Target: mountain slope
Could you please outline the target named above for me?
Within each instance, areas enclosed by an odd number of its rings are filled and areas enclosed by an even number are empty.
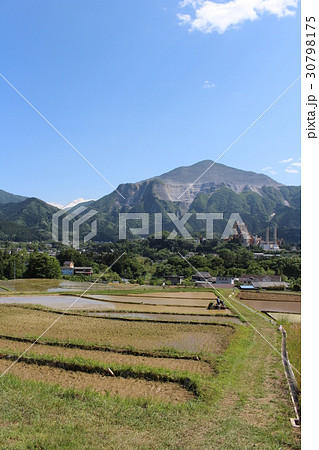
[[[183,166],[163,174],[155,178],[159,178],[166,183],[174,182],[175,183],[188,184],[192,183],[199,178],[196,184],[215,183],[216,185],[224,183],[228,183],[239,186],[252,185],[261,187],[265,185],[269,185],[278,187],[282,185],[264,174],[259,174],[251,171],[247,171],[230,167],[219,163],[215,163],[211,160],[205,160],[189,166]]]
[[[211,213],[222,212],[225,220],[216,220],[214,223],[214,230],[218,233],[222,233],[231,214],[235,212],[240,214],[248,229],[252,234],[263,235],[267,227],[273,228],[278,227],[278,237],[294,242],[300,242],[300,205],[294,200],[295,207],[286,206],[286,197],[293,198],[298,197],[298,191],[295,186],[290,187],[285,187],[284,196],[282,192],[283,186],[278,189],[271,187],[263,187],[260,194],[251,191],[237,193],[225,187],[221,188],[212,194],[199,194],[190,206],[189,211],[195,214],[199,212]],[[203,226],[199,227],[198,222],[192,218],[190,224],[194,230],[204,232]]]
[[[181,167],[159,176],[136,183],[119,184],[118,191],[126,198],[124,199],[115,191],[92,203],[89,207],[98,210],[98,233],[97,240],[113,240],[118,238],[118,214],[125,212],[143,212],[150,213],[150,233],[155,232],[152,228],[152,215],[157,212],[163,213],[163,230],[171,231],[173,227],[167,213],[172,212],[180,217],[188,211],[194,214],[189,220],[187,226],[190,232],[204,232],[203,223],[195,218],[197,212],[222,212],[224,216],[224,221],[216,221],[215,231],[221,234],[231,213],[238,212],[246,223],[250,232],[254,234],[263,234],[267,226],[278,226],[278,236],[286,238],[294,242],[300,242],[300,187],[294,186],[290,187],[284,186],[265,175],[236,169],[217,163],[212,166],[194,185],[190,186],[213,162],[208,160],[186,167]]]
[[[181,167],[177,168],[158,177],[165,184],[167,199],[173,201],[180,201],[189,205],[200,192],[205,193],[212,193],[217,189],[223,186],[230,188],[235,192],[241,192],[245,190],[250,190],[258,192],[264,186],[270,186],[278,188],[282,185],[264,174],[258,174],[251,171],[246,171],[226,166],[209,160],[205,160],[190,166]],[[158,198],[162,198],[160,194]]]
[[[28,242],[33,241],[38,241],[45,240],[49,238],[48,234],[46,232],[32,229],[25,226],[19,225],[15,223],[0,219],[0,241]]]
[[[15,203],[17,203],[23,201],[27,199],[27,197],[22,196],[10,193],[0,189],[0,204]]]
[[[6,239],[26,241],[31,240],[47,240],[51,239],[51,230],[52,216],[58,209],[36,198],[28,198],[20,203],[11,203],[3,205],[0,205],[0,216],[2,236],[1,239]]]

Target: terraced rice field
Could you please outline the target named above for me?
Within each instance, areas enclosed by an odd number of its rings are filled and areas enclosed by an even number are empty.
[[[243,300],[251,300],[268,301],[291,302],[301,302],[301,298],[300,294],[296,293],[285,293],[278,291],[280,292],[270,292],[262,291],[260,292],[257,291],[253,292],[240,292],[238,298],[238,299]]]
[[[97,311],[95,312],[89,312],[88,314],[89,316],[110,318],[119,318],[140,320],[159,321],[179,322],[196,323],[203,323],[207,324],[214,323],[235,323],[240,324],[241,322],[239,318],[229,315],[213,314],[209,315],[195,314],[182,314],[152,313],[130,312],[101,312]]]
[[[51,308],[61,309],[65,309],[69,307],[74,310],[75,309],[84,309],[88,308],[95,309],[105,309],[107,305],[105,302],[100,302],[95,300],[91,300],[86,298],[80,298],[76,296],[67,295],[29,295],[17,296],[12,295],[8,296],[0,296],[0,304],[34,305],[39,305]],[[70,306],[75,302],[74,306]]]
[[[78,371],[71,371],[53,367],[40,366],[35,364],[28,364],[20,362],[10,369],[11,373],[24,380],[30,380],[43,382],[53,385],[58,384],[64,388],[81,389],[88,389],[104,394],[109,394],[115,396],[134,398],[142,397],[159,400],[165,400],[169,399],[171,403],[181,402],[194,399],[194,395],[176,383],[166,382],[148,381],[134,378],[108,377],[98,374],[90,374]],[[12,362],[0,359],[0,371],[3,372]]]
[[[214,372],[213,362],[214,356],[224,351],[229,344],[234,330],[233,326],[169,323],[155,323],[151,321],[127,321],[105,318],[99,318],[83,315],[66,314],[62,316],[49,310],[33,309],[29,307],[0,305],[0,371],[10,366],[10,355],[21,355],[30,345],[35,337],[41,335],[58,317],[59,319],[45,335],[46,340],[51,341],[51,345],[39,342],[33,346],[26,356],[26,360],[19,361],[10,369],[11,373],[25,380],[41,381],[50,384],[57,383],[61,386],[85,389],[89,388],[101,393],[126,397],[139,397],[176,402],[186,401],[195,398],[193,393],[167,374],[164,382],[161,378],[162,370],[181,376],[195,376],[212,377]],[[85,373],[100,363],[104,366],[133,368],[135,375],[126,377],[120,376],[114,377],[99,373]],[[64,361],[69,360],[70,367],[55,366],[53,361]],[[159,371],[160,379],[153,379],[152,371]],[[137,376],[140,369],[143,373],[148,370],[152,372],[148,375]],[[79,370],[72,370],[72,364],[81,363]],[[93,346],[108,347],[107,351]],[[175,352],[173,357],[168,357],[171,351]],[[72,347],[68,347],[68,342],[73,342]]]
[[[32,349],[32,353],[38,355],[43,355],[71,357],[79,357],[88,360],[96,361],[109,364],[134,365],[142,365],[148,367],[154,367],[175,370],[185,372],[189,372],[205,374],[213,374],[213,368],[209,363],[200,360],[169,358],[162,358],[147,356],[138,356],[111,351],[86,350],[79,348],[70,348],[56,345],[56,346],[41,344],[36,344]],[[17,342],[13,340],[0,338],[0,349],[7,350],[17,351],[21,353],[29,347],[30,343],[26,342]]]
[[[192,299],[190,300],[198,299],[202,299],[209,300],[216,299],[216,295],[213,293],[209,291],[209,292],[202,291],[198,292],[166,292],[165,290],[162,292],[152,292],[145,294],[131,294],[131,296],[147,297],[162,298],[185,299]]]
[[[60,311],[20,305],[0,305],[0,372],[10,369],[0,380],[0,444],[5,443],[4,448],[232,448],[299,448],[299,436],[291,428],[289,420],[292,414],[289,394],[280,358],[253,330],[241,322],[228,322],[237,319],[231,311],[207,311],[207,305],[211,298],[204,298],[202,293],[180,293],[175,297],[170,292],[153,295],[108,296],[107,304],[102,298],[103,310],[85,310],[68,312],[62,316]],[[236,304],[237,308],[277,347],[281,342],[274,326]],[[199,321],[227,320],[227,323],[204,324],[179,323],[178,320],[195,319]],[[88,316],[103,311],[110,314],[109,304],[115,304],[112,318]],[[26,354],[22,353],[53,323],[52,327]],[[170,319],[172,323],[149,320],[149,316]],[[130,314],[123,320],[113,317],[119,311]],[[138,314],[142,320],[135,320]]]
[[[300,295],[291,293],[287,293],[261,292],[240,292],[238,299],[248,306],[257,310],[262,311],[280,313],[288,313],[301,314],[301,299]]]
[[[211,294],[209,298],[193,298],[176,297],[165,295],[155,296],[147,294],[143,295],[140,294],[136,295],[123,296],[117,295],[118,296],[103,295],[98,294],[88,296],[88,298],[93,299],[106,301],[111,302],[116,302],[137,304],[156,305],[180,307],[194,307],[207,308],[209,302],[216,298],[214,294]]]
[[[225,326],[217,324],[207,325],[198,325],[171,323],[158,323],[134,321],[108,320],[104,318],[73,316],[64,315],[46,334],[47,338],[67,339],[106,344],[118,347],[132,347],[145,350],[156,349],[165,347],[192,352],[201,352],[214,353],[223,351],[228,345],[234,330],[231,326]],[[57,318],[57,314],[51,312],[39,311],[18,307],[0,306],[1,334],[19,336],[38,336],[51,325],[53,321]]]
[[[286,321],[290,323],[301,323],[301,314],[297,314],[281,313],[270,313],[269,315],[277,321],[281,322],[282,321]]]

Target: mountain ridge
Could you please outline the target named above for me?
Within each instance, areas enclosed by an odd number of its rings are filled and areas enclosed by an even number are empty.
[[[163,230],[171,231],[174,227],[166,213],[173,213],[180,218],[188,211],[195,217],[198,212],[223,212],[224,218],[221,222],[216,221],[216,230],[219,234],[233,211],[239,213],[247,225],[250,233],[262,235],[267,227],[278,227],[278,236],[294,242],[300,242],[300,186],[285,186],[265,175],[233,168],[217,163],[208,170],[213,161],[205,160],[190,166],[179,167],[156,177],[135,183],[120,184],[116,190],[96,200],[77,204],[77,208],[82,205],[98,211],[94,218],[98,221],[96,241],[114,241],[118,239],[118,231],[119,213],[131,212],[140,213],[163,213]],[[22,227],[28,227],[31,232],[50,240],[52,216],[58,209],[36,198],[28,198],[22,202],[0,205],[0,220]],[[192,233],[204,233],[203,223],[192,217],[186,225]],[[208,171],[193,186],[192,184],[204,170]],[[16,235],[21,236],[22,229],[16,229]],[[178,198],[187,188],[187,193],[182,198]],[[88,223],[83,226],[83,232],[88,229]],[[2,237],[6,227],[2,225]],[[129,232],[128,237],[134,238]]]
[[[8,191],[2,190],[0,188],[0,205],[10,203],[18,203],[27,199],[28,197],[23,196],[7,192]]]

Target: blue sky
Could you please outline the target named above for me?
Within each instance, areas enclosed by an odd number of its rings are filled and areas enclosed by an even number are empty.
[[[124,182],[134,182],[160,174],[179,166],[192,164],[200,160],[217,158],[300,74],[300,4],[295,0],[289,0],[285,8],[283,0],[215,2],[167,0],[53,0],[46,2],[39,0],[12,0],[0,2],[0,37],[2,45],[1,72],[114,186]],[[84,162],[4,81],[0,78],[0,114],[2,167],[0,189],[63,204],[77,198],[98,198],[112,191],[111,187]],[[300,80],[219,162],[233,167],[265,173],[285,184],[300,184]]]

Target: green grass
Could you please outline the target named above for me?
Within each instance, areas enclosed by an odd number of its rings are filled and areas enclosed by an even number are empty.
[[[287,333],[287,341],[286,339],[287,345],[288,357],[292,365],[301,373],[301,323],[293,323],[288,321],[283,320],[277,322],[282,324]],[[301,387],[301,376],[294,369],[294,373],[300,389]]]

